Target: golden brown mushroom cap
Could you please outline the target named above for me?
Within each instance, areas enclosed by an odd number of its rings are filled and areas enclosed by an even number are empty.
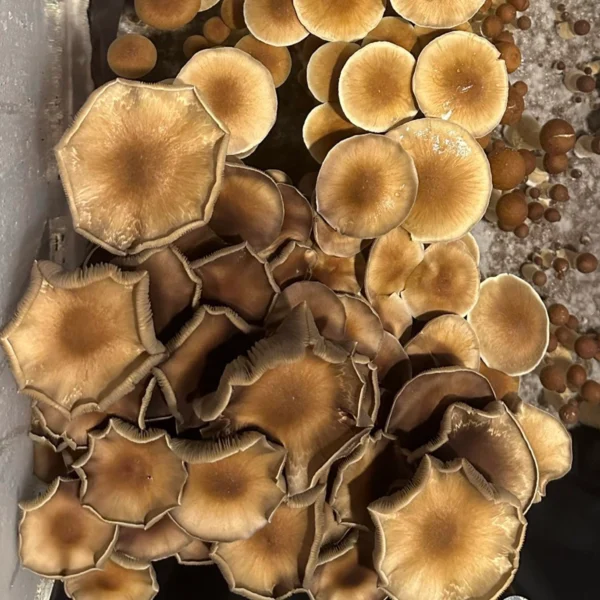
[[[401,18],[391,17],[384,17],[377,26],[366,35],[362,43],[363,46],[376,41],[387,41],[399,46],[410,52],[414,47],[417,42],[417,36],[414,26]]]
[[[302,281],[308,279],[312,268],[317,260],[316,253],[310,245],[292,241],[285,245],[278,254],[269,264],[275,282],[282,288],[295,282]]]
[[[105,563],[113,548],[117,538],[118,528],[101,520],[91,512],[82,507],[79,501],[79,481],[57,478],[44,493],[34,500],[19,503],[23,513],[19,527],[20,553],[21,563],[27,568],[44,577],[55,578],[77,575],[101,566]]]
[[[176,452],[186,463],[189,475],[181,497],[181,505],[175,508],[170,514],[174,521],[185,531],[197,538],[210,541],[229,542],[248,538],[268,524],[284,497],[286,490],[285,481],[282,474],[286,453],[282,447],[267,441],[264,436],[256,432],[245,432],[238,436],[198,442],[176,441]]]
[[[70,578],[65,581],[65,591],[68,597],[74,600],[121,600],[128,598],[139,600],[152,600],[159,591],[158,585],[153,567],[147,563],[134,561],[115,553],[104,566],[102,570],[97,570],[75,577]]]
[[[231,135],[229,142],[227,153],[231,155],[238,155],[254,148],[263,141],[274,125],[277,114],[277,96],[272,76],[268,69],[260,62],[241,50],[234,48],[211,48],[197,53],[192,57],[179,73],[178,80],[195,86],[207,107],[224,123]]]
[[[315,212],[314,221],[314,239],[318,247],[325,253],[331,256],[336,256],[344,258],[352,257],[356,255],[360,252],[363,241],[359,238],[355,238],[343,235],[328,225],[326,221],[319,215]]]
[[[388,295],[379,295],[371,297],[371,304],[380,319],[385,330],[389,332],[399,339],[401,338],[406,339],[409,335],[412,328],[413,321],[412,316],[405,301],[397,293]]]
[[[258,39],[269,45],[278,47],[283,46],[290,46],[303,40],[308,36],[308,32],[299,20],[295,9],[293,0],[244,0],[244,16],[246,25],[252,34]]]
[[[171,441],[164,430],[148,430],[143,432],[134,427],[116,419],[111,419],[105,430],[89,433],[89,451],[72,465],[83,480],[80,493],[82,504],[106,521],[138,527],[149,527],[167,512],[179,504],[181,492],[187,476],[183,463],[171,450]]]
[[[419,26],[435,28],[450,28],[464,23],[476,14],[484,3],[484,0],[391,0],[391,4],[394,10],[403,17]]]
[[[358,294],[362,286],[361,284],[364,277],[364,258],[360,254],[346,258],[331,256],[323,252],[318,248],[314,248],[316,263],[311,267],[310,278],[324,284],[332,290],[339,292],[344,292],[352,294]]]
[[[489,367],[482,361],[480,361],[479,368],[479,372],[488,379],[494,391],[496,396],[499,400],[503,400],[507,395],[517,393],[519,392],[520,382],[520,377],[512,377],[500,371]]]
[[[511,498],[495,491],[467,461],[457,461],[446,466],[426,455],[421,462],[412,484],[403,490],[372,504],[370,510],[376,529],[374,562],[383,587],[392,598],[442,600],[450,597],[489,600],[497,598],[513,579],[518,565],[518,554],[524,539],[525,521],[519,508]]]
[[[65,272],[56,264],[43,261],[34,264],[30,286],[13,319],[2,332],[0,341],[8,356],[12,371],[21,391],[42,402],[48,403],[66,416],[75,405],[93,401],[103,409],[128,392],[164,357],[165,349],[155,336],[148,298],[148,275],[144,273],[123,273],[110,264],[73,272]]]
[[[340,294],[339,297],[346,311],[346,324],[345,333],[351,346],[356,345],[356,352],[374,359],[378,353],[382,343],[384,330],[379,318],[368,302],[358,296],[354,296],[346,294]]]
[[[98,89],[90,97],[72,125],[56,148],[58,164],[76,230],[87,238],[115,254],[136,253],[148,248],[164,246],[188,231],[205,223],[209,218],[221,184],[221,175],[227,150],[228,132],[206,106],[192,86],[176,86],[115,80]],[[176,202],[173,197],[173,189],[178,189]]]
[[[244,51],[264,65],[268,69],[272,76],[276,88],[280,87],[288,78],[290,74],[292,66],[292,60],[291,55],[288,49],[284,47],[278,47],[262,42],[250,34],[240,39],[234,47]]]
[[[206,4],[206,0],[180,0],[174,4],[169,0],[135,0],[135,10],[138,17],[145,23],[150,26],[160,30],[174,30],[182,27],[194,19],[197,15],[199,11],[203,9],[202,4]],[[212,5],[217,4],[213,0]]]
[[[186,547],[176,554],[176,558],[179,563],[185,565],[200,566],[214,564],[210,558],[210,544],[208,544],[199,540],[194,540]]]
[[[152,41],[144,36],[132,33],[120,36],[113,41],[109,47],[107,54],[107,61],[111,69],[117,76],[132,79],[138,79],[149,73],[155,67],[157,60],[157,51],[155,46]]]
[[[348,59],[361,48],[358,44],[343,42],[329,42],[319,47],[311,56],[307,66],[306,74],[308,89],[319,102],[338,102],[338,85],[341,72]]]
[[[468,315],[468,320],[478,336],[480,343],[481,359],[490,367],[502,371],[508,375],[516,376],[528,373],[538,365],[546,352],[549,336],[549,321],[547,311],[537,292],[526,282],[516,276],[505,274],[489,278],[482,283],[478,302]]]
[[[322,39],[329,41],[354,41],[362,38],[377,25],[383,16],[385,9],[385,2],[381,0],[293,0],[299,19],[309,32]]]
[[[476,305],[479,296],[480,278],[479,271],[475,262],[465,247],[443,243],[437,243],[429,246],[425,252],[422,262],[417,265],[407,279],[402,296],[412,314],[415,318],[426,318],[439,312],[449,312],[464,316]]]
[[[413,80],[413,90],[420,109],[428,117],[437,117],[457,123],[463,127],[476,138],[481,138],[491,132],[500,122],[506,110],[508,95],[509,82],[505,64],[495,46],[479,35],[467,32],[455,31],[438,37],[426,46],[419,56]]]
[[[392,130],[386,135],[401,144],[414,160],[419,180],[418,194],[414,207],[403,225],[411,234],[413,239],[427,243],[453,240],[463,236],[483,217],[488,206],[492,190],[491,174],[488,160],[482,148],[472,136],[459,125],[438,119],[418,119]]]
[[[316,190],[317,210],[330,226],[345,235],[362,239],[380,236],[401,224],[412,209],[417,193],[418,180],[415,167],[410,157],[400,145],[383,136],[369,134],[352,137],[337,144],[328,154],[319,173]]]
[[[365,130],[377,133],[383,133],[402,122],[415,116],[417,112],[411,89],[411,83],[416,60],[407,50],[390,42],[382,41],[371,43],[361,49],[348,59],[342,70],[339,81],[339,99],[344,113],[353,124]]]
[[[233,30],[245,29],[244,8],[245,0],[224,0],[221,2],[220,11],[221,17],[226,24]]]

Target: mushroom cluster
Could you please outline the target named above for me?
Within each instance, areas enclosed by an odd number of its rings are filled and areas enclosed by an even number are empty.
[[[529,507],[545,495],[547,484],[569,472],[571,438],[558,419],[519,399],[519,377],[538,366],[548,346],[548,312],[531,285],[513,275],[499,275],[480,283],[479,248],[470,231],[486,212],[492,189],[489,162],[474,136],[485,135],[499,122],[506,105],[507,74],[493,47],[473,34],[451,31],[425,46],[413,77],[422,79],[416,99],[426,117],[410,121],[418,112],[410,92],[415,60],[406,49],[385,40],[397,30],[383,21],[384,1],[355,0],[332,12],[332,0],[247,1],[223,3],[228,24],[243,19],[257,41],[277,47],[295,44],[311,32],[329,42],[313,55],[308,84],[330,114],[350,121],[349,136],[325,150],[316,180],[295,187],[285,173],[247,167],[242,159],[266,138],[276,118],[278,100],[271,71],[241,48],[210,48],[194,53],[174,84],[153,85],[117,79],[94,92],[57,148],[58,163],[76,231],[94,244],[81,269],[71,273],[46,260],[34,264],[29,289],[0,339],[21,392],[32,399],[31,437],[35,444],[35,473],[50,486],[40,497],[21,503],[20,554],[23,566],[45,577],[64,580],[66,593],[76,600],[120,598],[153,599],[158,590],[152,563],[172,556],[185,565],[216,564],[232,591],[254,600],[284,598],[299,590],[318,600],[494,599],[509,585],[517,569]],[[452,28],[474,15],[483,1],[429,2],[395,0],[392,7],[421,28]],[[216,2],[181,1],[181,13],[166,10],[164,0],[135,0],[141,19],[170,30]],[[383,80],[381,100],[364,93],[373,77]],[[435,55],[450,52],[455,63],[439,70]],[[453,82],[449,73],[464,66],[464,80]],[[416,27],[390,16],[407,32]],[[350,43],[371,33],[363,47]]]

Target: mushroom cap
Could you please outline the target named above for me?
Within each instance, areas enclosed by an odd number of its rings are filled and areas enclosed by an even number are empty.
[[[208,226],[203,226],[188,233],[178,239],[174,245],[190,262],[206,256],[217,250],[223,249],[228,244],[221,238]]]
[[[203,36],[207,39],[210,44],[217,46],[225,43],[231,33],[231,29],[224,23],[220,16],[213,16],[204,22],[202,29]]]
[[[415,116],[417,112],[411,89],[411,83],[416,60],[409,51],[390,42],[382,41],[368,44],[350,57],[343,67],[339,81],[339,95],[340,103],[345,114],[352,123],[365,130],[377,133],[385,132],[402,122]]]
[[[206,421],[220,417],[226,420],[232,430],[251,427],[258,428],[271,438],[279,441],[287,450],[286,477],[290,494],[294,495],[315,487],[337,457],[353,449],[365,429],[358,426],[366,409],[363,405],[364,384],[347,352],[328,342],[319,334],[309,309],[303,304],[295,309],[272,336],[258,342],[247,356],[241,356],[227,366],[215,394],[199,401],[198,416]]]
[[[220,15],[224,22],[233,30],[237,30],[244,29],[246,26],[244,15],[244,8],[245,0],[223,0],[220,9]]]
[[[195,86],[207,107],[222,121],[231,134],[227,154],[238,155],[254,148],[263,141],[276,122],[278,100],[272,76],[268,69],[260,62],[241,50],[234,48],[211,48],[197,53],[190,59],[177,76],[178,80]]]
[[[352,124],[346,119],[340,106],[336,104],[326,103],[316,106],[308,115],[304,123],[302,132],[304,143],[311,155],[317,162],[322,163],[332,148],[340,142],[350,137],[363,133],[361,129]]]
[[[524,513],[532,504],[538,488],[539,473],[532,450],[520,426],[505,404],[496,401],[489,404],[483,411],[461,403],[455,403],[448,408],[444,416],[438,437],[411,455],[410,460],[434,453],[440,458],[448,460],[458,457],[468,460],[492,484],[513,494],[518,500]]]
[[[457,123],[463,127],[476,138],[483,137],[492,131],[500,122],[506,110],[508,98],[509,83],[505,64],[495,46],[480,36],[473,33],[454,31],[437,38],[428,44],[420,54],[416,67],[413,82],[413,90],[420,109],[428,117],[437,117]]]
[[[514,394],[519,392],[520,382],[520,377],[512,377],[500,371],[489,367],[482,361],[480,361],[479,368],[479,372],[488,379],[493,389],[496,396],[499,400],[503,400],[508,394]]]
[[[293,0],[294,6],[298,15],[299,19],[309,32],[322,39],[329,41],[354,41],[362,38],[378,24],[382,18],[385,10],[385,2],[381,0]]]
[[[391,131],[386,135],[401,144],[414,160],[419,180],[418,194],[414,207],[402,226],[411,233],[413,239],[427,243],[453,240],[464,236],[484,215],[488,206],[492,190],[491,172],[487,158],[482,148],[472,136],[459,125],[438,119],[427,119],[414,120]]]
[[[269,264],[275,282],[282,288],[292,283],[308,279],[312,268],[317,260],[315,252],[311,246],[294,241],[287,244]]]
[[[259,170],[241,165],[226,164],[223,178],[223,185],[214,209],[210,227],[216,234],[230,242],[246,241],[258,252],[262,251],[273,243],[281,233],[285,216],[285,209],[281,191],[273,180],[267,175]]]
[[[210,544],[208,544],[199,540],[195,540],[175,555],[179,564],[195,566],[211,565],[213,563],[210,557],[210,551],[211,549]]]
[[[90,96],[71,127],[64,135],[56,148],[57,161],[76,231],[93,242],[115,254],[136,253],[149,248],[165,246],[187,232],[203,224],[209,219],[221,185],[221,177],[229,136],[223,124],[210,112],[194,87],[142,83],[117,79],[101,87]],[[178,190],[176,202],[173,198],[174,189]]]
[[[418,180],[415,167],[410,157],[400,145],[382,136],[368,134],[353,137],[337,144],[328,154],[319,173],[316,190],[317,210],[329,225],[344,235],[363,239],[377,237],[386,233],[403,222],[413,207],[417,194]]]
[[[355,347],[356,352],[374,359],[378,353],[382,343],[384,330],[379,318],[367,301],[358,296],[353,296],[346,294],[340,294],[339,297],[345,309],[346,315],[346,323],[345,334],[351,345]]]
[[[132,79],[140,78],[149,73],[155,67],[157,60],[157,49],[151,40],[144,36],[132,33],[117,37],[111,44],[107,52],[107,61],[111,69],[117,76]]]
[[[80,505],[78,494],[79,481],[57,478],[39,498],[19,504],[23,512],[19,527],[19,553],[22,565],[32,571],[44,577],[53,578],[61,578],[80,574],[102,566],[110,555],[117,539],[117,527],[103,521]]]
[[[71,577],[65,581],[65,591],[68,597],[74,600],[121,600],[125,598],[134,598],[138,600],[151,600],[155,597],[159,590],[155,572],[152,566],[146,563],[133,561],[116,554],[104,566],[102,570],[97,570],[75,577]]]
[[[424,257],[424,248],[422,243],[412,240],[407,231],[400,226],[393,229],[376,240],[370,248],[365,277],[365,288],[367,297],[371,299],[379,295],[390,295],[404,290],[408,278],[412,272],[422,261]]]
[[[414,318],[426,318],[439,312],[449,312],[464,316],[474,307],[478,300],[480,284],[478,267],[466,248],[445,243],[436,243],[428,247],[424,254],[423,260],[416,266],[407,279],[402,296]]]
[[[195,54],[200,51],[208,48],[209,44],[208,40],[203,36],[198,34],[187,37],[183,44],[182,49],[185,57],[189,59]]]
[[[295,8],[293,0],[244,0],[244,17],[247,27],[254,36],[261,41],[272,46],[291,46],[305,39],[309,33],[299,20]]]
[[[246,35],[237,42],[235,48],[242,50],[263,64],[268,69],[272,76],[274,84],[276,88],[280,87],[288,78],[290,74],[292,66],[292,58],[288,49],[284,47],[277,47],[263,42],[259,40],[252,35]]]
[[[310,56],[306,72],[307,84],[310,91],[319,102],[338,102],[338,85],[341,72],[348,59],[360,49],[359,44],[344,42],[330,42],[322,45]]]
[[[463,243],[468,251],[471,255],[475,261],[478,266],[480,262],[480,250],[477,242],[475,238],[471,233],[467,233],[467,234],[457,240],[457,242]]]
[[[364,259],[361,254],[346,258],[331,256],[323,252],[318,248],[314,248],[316,260],[315,264],[311,266],[310,278],[324,284],[329,288],[335,291],[356,294],[360,293],[361,287],[361,283],[364,277]]]
[[[323,508],[323,499],[324,493],[322,487],[310,494],[290,499],[276,510],[270,522],[248,539],[225,543],[217,543],[210,555],[219,567],[232,592],[257,600],[275,598],[279,600],[291,596],[293,592],[300,591],[311,578],[317,563],[324,523]]]
[[[417,43],[417,35],[413,25],[401,18],[389,16],[383,18],[377,26],[366,35],[362,43],[363,46],[376,41],[386,41],[401,47],[410,52]]]
[[[198,12],[202,12],[206,11],[215,6],[218,4],[219,0],[201,0],[201,4]]]
[[[391,0],[392,8],[404,18],[420,26],[434,28],[450,28],[464,23],[472,18],[479,11],[485,0],[430,0],[426,2],[422,0]]]
[[[135,0],[134,5],[137,16],[146,24],[160,30],[175,30],[182,27],[194,19],[197,15],[199,11],[203,9],[202,4],[206,4],[206,0],[181,0],[174,5],[170,0]],[[212,2],[213,6],[217,2]]]
[[[523,375],[532,371],[540,362],[545,354],[549,339],[549,320],[546,308],[538,294],[528,283],[513,275],[505,274],[486,279],[481,285],[479,298],[475,306],[468,315],[468,320],[475,331],[480,342],[481,359],[490,367],[501,371],[511,376]]]
[[[181,505],[175,508],[170,514],[174,521],[185,531],[197,538],[210,541],[229,542],[248,538],[268,524],[273,514],[282,502],[286,492],[285,481],[282,474],[286,453],[282,447],[271,443],[262,435],[256,432],[247,432],[238,436],[195,442],[177,442],[176,452],[186,463],[189,475],[181,497]]]
[[[412,368],[407,354],[397,338],[386,330],[384,333],[378,354],[373,361],[378,371],[378,378],[382,388],[394,390],[398,390],[408,381],[412,378]],[[387,414],[383,415],[381,409],[378,416],[380,420],[387,418]]]
[[[33,265],[30,286],[12,320],[0,334],[0,341],[8,357],[10,365],[20,390],[35,399],[49,404],[67,416],[74,406],[92,401],[105,408],[132,390],[164,356],[165,349],[155,336],[148,297],[148,273],[123,273],[110,264],[66,273],[56,264],[43,261]]]
[[[188,476],[182,462],[172,451],[170,438],[163,430],[147,430],[143,432],[134,427],[116,419],[111,419],[105,430],[89,433],[89,451],[72,465],[82,480],[80,495],[82,504],[106,521],[137,527],[149,527],[170,510],[179,504],[182,488]]]
[[[57,478],[68,474],[68,466],[66,465],[62,450],[59,450],[52,440],[46,438],[42,435],[38,435],[30,431],[29,437],[33,442],[33,474],[40,480],[49,484]]]
[[[525,521],[519,508],[510,497],[495,491],[467,461],[457,461],[446,466],[426,455],[421,462],[412,484],[403,490],[372,504],[370,510],[376,529],[374,562],[383,587],[392,598],[442,600],[451,596],[487,600],[497,598],[513,579],[517,569],[519,552],[524,539]]]
[[[325,253],[331,256],[336,256],[344,258],[352,257],[360,253],[363,242],[360,238],[356,238],[343,235],[328,225],[326,221],[317,213],[314,214],[314,239],[317,246]]]

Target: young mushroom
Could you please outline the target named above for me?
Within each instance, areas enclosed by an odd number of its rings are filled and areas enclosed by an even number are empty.
[[[109,47],[107,54],[107,61],[110,68],[117,76],[132,79],[138,79],[149,73],[155,67],[157,60],[157,49],[151,40],[141,35],[132,33],[123,35],[115,39]]]
[[[200,10],[205,10],[204,6],[207,2],[207,0],[181,0],[174,5],[168,0],[135,0],[134,4],[136,13],[140,20],[150,26],[160,30],[175,30],[184,26],[195,18]],[[208,0],[213,6],[219,0]]]
[[[476,14],[484,3],[484,0],[454,0],[450,2],[443,0],[430,0],[426,2],[419,0],[391,0],[392,8],[400,15],[409,21],[423,27],[440,28],[450,28],[467,22]]]

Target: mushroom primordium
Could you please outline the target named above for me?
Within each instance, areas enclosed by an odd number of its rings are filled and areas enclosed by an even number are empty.
[[[485,214],[504,212],[489,201],[523,183],[525,155],[491,136],[499,122],[513,128],[505,60],[511,57],[508,31],[491,32],[483,0],[392,0],[387,16],[385,0],[136,0],[131,28],[111,45],[107,61],[117,75],[151,80],[177,76],[154,84],[116,79],[94,91],[55,149],[75,231],[90,243],[80,270],[45,261],[35,262],[26,294],[0,336],[18,390],[32,402],[26,430],[33,444],[33,471],[47,491],[20,504],[19,547],[22,566],[44,577],[63,581],[67,596],[76,600],[152,600],[159,593],[153,562],[170,558],[189,569],[213,564],[233,593],[254,600],[282,600],[299,591],[313,600],[496,600],[514,578],[526,524],[524,516],[572,466],[571,436],[560,421],[530,400],[520,382],[550,353],[554,389],[577,392],[587,401],[565,407],[583,420],[598,387],[581,364],[563,366],[571,346],[583,361],[598,349],[591,336],[577,336],[567,307],[547,309],[531,285],[507,273],[482,280],[481,271],[494,272],[484,229],[474,229]],[[508,194],[527,205],[520,189]],[[523,164],[508,171],[506,157]],[[172,65],[188,59],[178,75]]]

